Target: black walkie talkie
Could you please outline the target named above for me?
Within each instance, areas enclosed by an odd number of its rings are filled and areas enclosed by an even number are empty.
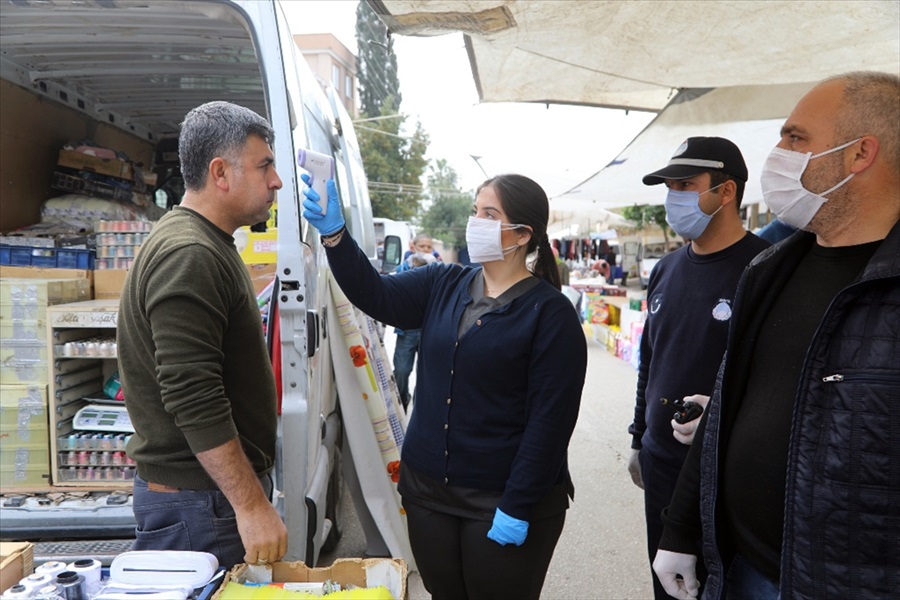
[[[673,415],[674,420],[679,423],[686,423],[698,418],[703,414],[703,407],[699,404],[692,401],[685,402],[682,398],[671,401],[665,398],[661,398],[660,401],[664,406],[670,404],[676,408],[676,411]]]

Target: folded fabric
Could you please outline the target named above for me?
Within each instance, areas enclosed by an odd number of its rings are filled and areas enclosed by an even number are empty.
[[[214,555],[204,552],[180,551],[128,551],[117,556],[113,561],[110,568],[110,580],[119,583],[142,585],[155,585],[161,582],[174,586],[188,585],[194,588],[203,586],[212,578],[218,568],[218,560]]]

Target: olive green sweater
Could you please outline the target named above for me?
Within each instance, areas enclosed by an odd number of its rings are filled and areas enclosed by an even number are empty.
[[[137,463],[138,474],[145,480],[180,488],[214,490],[216,486],[194,455],[217,447],[238,436],[255,471],[261,475],[272,469],[275,454],[277,421],[275,381],[262,330],[261,321],[249,275],[235,247],[233,238],[191,209],[177,207],[159,221],[141,249],[126,280],[120,304],[117,333],[119,367],[125,401],[135,431],[126,450]]]

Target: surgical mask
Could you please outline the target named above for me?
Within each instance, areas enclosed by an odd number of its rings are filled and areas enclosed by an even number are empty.
[[[801,178],[811,160],[843,149],[857,142],[861,137],[842,145],[814,155],[810,152],[802,153],[777,147],[773,148],[763,168],[761,175],[761,186],[764,199],[769,208],[774,212],[780,221],[800,229],[806,227],[818,211],[828,201],[825,196],[838,189],[848,182],[854,176],[853,172],[836,185],[820,194],[816,194],[806,189],[801,182]]]
[[[522,225],[510,224],[502,224],[499,220],[478,218],[470,216],[468,220],[466,231],[466,240],[470,259],[474,262],[481,263],[505,259],[505,255],[517,249],[519,245],[514,245],[507,248],[502,248],[501,241],[501,231],[516,229]]]
[[[687,239],[695,240],[702,235],[715,214],[721,210],[722,206],[709,216],[703,212],[699,205],[700,192],[692,191],[682,191],[669,189],[665,203],[666,213],[666,221],[675,233]],[[711,188],[704,193],[714,190],[724,184],[723,183]]]

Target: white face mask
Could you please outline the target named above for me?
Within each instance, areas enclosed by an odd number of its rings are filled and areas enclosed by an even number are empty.
[[[505,255],[517,249],[519,245],[514,245],[507,248],[502,248],[501,241],[501,231],[516,229],[522,225],[504,224],[497,220],[479,218],[470,216],[468,220],[466,231],[466,239],[470,260],[479,263],[499,260],[503,260]]]
[[[861,137],[845,144],[814,155],[810,152],[802,153],[775,147],[770,154],[761,172],[761,186],[765,202],[782,222],[800,229],[805,228],[827,200],[825,196],[838,189],[849,181],[854,176],[853,172],[832,188],[817,194],[806,189],[801,182],[801,178],[810,160],[841,150],[857,142]]]

